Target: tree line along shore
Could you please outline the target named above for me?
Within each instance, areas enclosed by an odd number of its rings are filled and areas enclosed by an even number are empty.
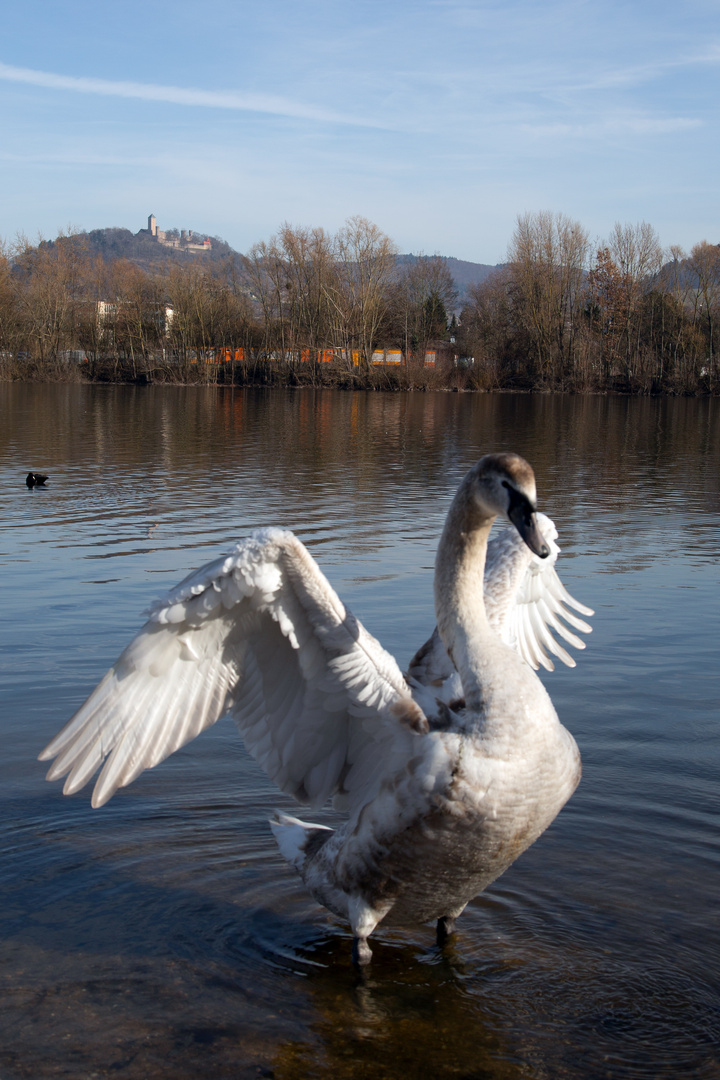
[[[604,242],[593,244],[583,226],[562,214],[543,212],[519,215],[504,264],[460,296],[446,260],[439,256],[402,259],[391,239],[369,220],[354,216],[337,232],[283,225],[271,239],[256,243],[245,256],[230,251],[217,260],[188,254],[148,268],[96,252],[84,233],[68,233],[33,245],[23,238],[0,249],[0,378],[68,381],[205,383],[243,385],[312,385],[375,389],[455,389],[713,395],[720,387],[717,353],[720,310],[720,246],[701,240],[687,253],[676,247],[664,251],[652,225],[617,224]]]

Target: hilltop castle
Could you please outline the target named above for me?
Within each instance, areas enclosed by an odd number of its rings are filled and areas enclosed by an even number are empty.
[[[212,247],[211,240],[207,237],[201,240],[192,230],[181,230],[180,236],[168,236],[166,232],[158,229],[155,214],[150,214],[148,218],[148,229],[140,231],[147,233],[158,243],[164,246],[179,249],[186,251],[201,252],[209,251]]]

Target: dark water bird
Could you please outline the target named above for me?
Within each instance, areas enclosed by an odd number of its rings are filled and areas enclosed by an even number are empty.
[[[573,737],[564,729],[534,668],[552,665],[548,653],[575,665],[553,633],[582,648],[584,643],[568,628],[591,630],[566,607],[593,614],[567,594],[554,568],[558,550],[553,522],[536,512],[536,484],[530,464],[514,453],[484,456],[466,475],[451,505],[437,551],[434,588],[437,628],[403,675],[396,662],[345,607],[302,543],[290,532],[276,528],[258,530],[227,555],[193,573],[151,609],[148,621],[73,718],[40,755],[54,760],[47,779],[67,776],[65,794],[78,792],[104,762],[91,799],[96,807],[226,714],[233,716],[249,751],[279,788],[302,804],[319,807],[329,799],[348,816],[335,830],[278,812],[271,826],[281,850],[317,901],[350,923],[354,937],[353,959],[362,965],[371,959],[368,938],[378,924],[407,925],[437,920],[438,940],[444,940],[465,906],[541,835],[571,795],[580,778],[580,757]],[[489,543],[491,525],[498,514],[512,525]]]
[[[36,486],[43,486],[49,477],[40,473],[28,472],[26,479],[27,488],[32,488]]]

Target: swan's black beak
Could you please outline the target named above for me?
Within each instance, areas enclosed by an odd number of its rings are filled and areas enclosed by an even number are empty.
[[[536,515],[529,501],[517,492],[510,489],[511,497],[511,505],[508,511],[508,518],[515,527],[524,541],[533,553],[541,558],[547,558],[551,551],[546,544],[538,525]]]

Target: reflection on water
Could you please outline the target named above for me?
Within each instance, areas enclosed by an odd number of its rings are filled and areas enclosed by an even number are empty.
[[[661,1078],[720,1076],[719,854],[717,781],[720,750],[717,644],[720,444],[717,402],[442,394],[367,394],[200,389],[0,386],[0,483],[4,618],[0,624],[1,775],[0,876],[0,1077],[304,1077]],[[573,594],[596,609],[595,630],[576,668],[546,678],[558,711],[582,748],[583,783],[551,829],[464,914],[451,949],[439,953],[430,928],[377,932],[372,969],[361,978],[351,967],[348,929],[314,905],[273,847],[266,820],[274,806],[288,806],[247,757],[231,726],[223,722],[94,813],[86,793],[65,800],[34,759],[138,627],[148,601],[257,525],[282,524],[300,533],[348,604],[404,665],[432,626],[431,570],[435,544],[453,488],[469,464],[488,449],[517,449],[536,466],[541,506],[557,521],[563,553],[562,574]],[[47,489],[26,489],[29,469],[50,473]]]

